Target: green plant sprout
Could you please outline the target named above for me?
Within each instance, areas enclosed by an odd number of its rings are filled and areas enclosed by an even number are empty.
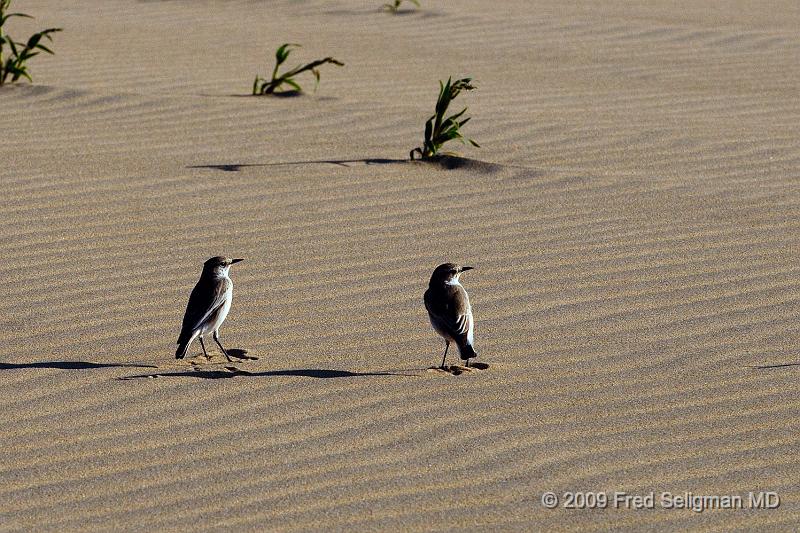
[[[475,88],[471,83],[472,78],[463,78],[451,83],[451,77],[446,83],[440,82],[440,90],[434,114],[428,119],[425,125],[425,136],[423,146],[415,148],[409,153],[412,161],[418,153],[421,159],[428,159],[438,154],[442,146],[447,142],[454,139],[459,139],[463,144],[469,143],[476,147],[480,147],[474,140],[464,137],[460,130],[472,117],[469,117],[459,120],[462,115],[467,111],[466,107],[459,112],[444,119],[450,102],[456,98],[461,91],[469,91]]]
[[[10,76],[10,82],[17,82],[21,76],[33,82],[28,70],[27,61],[42,51],[50,54],[54,54],[48,47],[41,43],[42,38],[52,41],[51,34],[55,32],[62,31],[61,28],[50,28],[31,35],[26,43],[16,42],[3,30],[5,23],[12,17],[34,18],[29,15],[21,13],[6,13],[10,6],[11,0],[0,0],[0,85],[5,84]],[[6,45],[10,48],[11,54],[5,58],[3,52]]]
[[[277,49],[275,56],[276,58],[276,63],[270,80],[256,76],[253,86],[253,95],[260,95],[283,94],[295,92],[303,92],[301,87],[294,77],[303,72],[307,71],[311,71],[316,80],[315,91],[319,83],[320,77],[318,67],[324,64],[333,64],[339,66],[344,66],[344,63],[337,60],[332,57],[328,57],[314,61],[305,65],[298,66],[278,76],[278,69],[286,60],[291,52],[293,47],[300,47],[300,44],[289,43],[285,43]],[[282,89],[282,85],[288,85],[292,89]]]
[[[393,13],[393,14],[397,14],[404,0],[394,0],[393,4],[384,4],[384,9]],[[413,4],[418,8],[420,7],[419,0],[409,0],[409,2]]]

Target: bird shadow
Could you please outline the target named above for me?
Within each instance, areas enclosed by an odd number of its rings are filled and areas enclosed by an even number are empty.
[[[236,348],[232,348],[227,350],[228,355],[240,360],[258,360],[259,358],[255,356],[247,356],[248,350]]]
[[[375,158],[365,158],[363,159],[344,159],[338,160],[334,159],[312,160],[284,162],[270,163],[250,163],[252,164],[241,163],[198,165],[187,166],[186,168],[195,169],[206,169],[219,170],[229,172],[237,172],[244,168],[257,167],[292,166],[312,164],[328,164],[347,167],[352,164],[381,165],[405,163],[409,160],[403,159]]]
[[[42,362],[22,363],[4,363],[0,362],[0,370],[43,368],[66,370],[82,370],[102,368],[115,368],[119,367],[142,368],[158,368],[158,365],[153,365],[134,363],[99,363],[84,361],[46,361]]]
[[[163,372],[128,376],[117,378],[119,380],[127,380],[178,377],[184,377],[204,379],[224,379],[238,377],[271,377],[290,376],[323,379],[346,378],[372,376],[394,376],[419,377],[414,374],[410,374],[391,372],[353,372],[344,370],[322,369],[293,369],[253,372],[242,370],[234,366],[227,366],[222,370],[203,370],[199,368],[187,371]]]
[[[18,363],[12,362],[0,362],[0,370],[31,369],[42,368],[64,370],[85,370],[107,368],[160,368],[159,365],[142,363],[104,363],[85,361],[41,361],[39,362]],[[236,359],[240,362],[258,360],[258,357],[247,355],[248,351],[244,349],[234,348],[228,350],[229,355]]]
[[[473,362],[468,366],[456,365],[434,366],[426,368],[428,372],[440,374],[447,374],[455,376],[458,376],[462,374],[485,370],[489,369],[490,365],[482,362]]]

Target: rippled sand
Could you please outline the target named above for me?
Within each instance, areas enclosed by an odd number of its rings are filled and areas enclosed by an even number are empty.
[[[620,1],[429,1],[419,13],[394,16],[379,12],[380,1],[87,1],[36,0],[13,6],[38,18],[14,21],[10,33],[21,39],[32,29],[59,25],[53,55],[31,61],[34,82],[0,89],[0,155],[2,272],[0,430],[5,460],[0,465],[0,529],[552,530],[556,529],[789,530],[797,525],[798,438],[800,186],[800,13],[795,2],[649,2],[642,8]],[[247,258],[232,270],[236,296],[221,339],[252,359],[175,362],[173,354],[184,306],[205,258],[218,254]],[[446,259],[477,267],[461,278],[474,304],[476,347],[488,369],[455,375],[427,371],[441,359],[442,342],[431,330],[421,301],[431,270]],[[719,494],[777,490],[783,505],[773,511],[549,511],[540,504],[542,492],[569,490]],[[451,168],[405,161],[434,105],[439,78],[471,75],[479,88],[454,102],[474,118],[464,129],[482,148],[453,147],[472,160]],[[271,72],[274,48],[287,41],[304,43],[288,63],[334,55],[347,67],[323,69],[318,92],[295,98],[246,98],[255,75]]]

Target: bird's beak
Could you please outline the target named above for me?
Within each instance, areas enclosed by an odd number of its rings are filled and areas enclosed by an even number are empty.
[[[474,269],[474,267],[466,266],[462,267],[461,268],[461,272],[462,272]]]
[[[235,259],[233,259],[231,260],[231,264],[237,263],[242,261],[245,259],[239,258]]]

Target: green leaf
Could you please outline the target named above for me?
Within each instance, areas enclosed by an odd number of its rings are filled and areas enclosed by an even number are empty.
[[[319,84],[320,78],[320,73],[318,69],[315,68],[311,69],[311,70],[315,78],[315,84],[314,91],[316,92],[317,89]]]
[[[33,19],[34,17],[31,16],[23,13],[10,13],[4,17],[0,23],[0,26],[4,24],[6,20],[12,17],[17,17]]]
[[[328,57],[316,60],[304,65],[298,65],[292,69],[285,71],[281,74],[278,73],[280,65],[286,61],[293,47],[300,47],[300,45],[295,43],[285,43],[276,50],[276,63],[274,67],[270,82],[265,82],[261,89],[261,94],[273,94],[284,84],[291,85],[296,91],[302,92],[301,86],[293,78],[299,74],[306,71],[310,71],[315,78],[315,91],[318,86],[320,80],[321,74],[318,68],[322,65],[330,63],[339,66],[344,66],[344,63],[332,57]]]
[[[22,76],[26,78],[32,82],[32,80],[28,73],[26,68],[23,66],[18,66],[20,67],[15,66],[11,71],[13,75],[12,78],[12,82],[18,80]]]
[[[455,121],[467,111],[467,110],[466,106],[461,112],[454,114],[447,118],[450,120]]]
[[[49,48],[42,44],[38,44],[36,47],[36,48],[48,53],[52,55],[54,55],[53,51],[49,49]]]
[[[29,38],[26,46],[29,48],[35,48],[41,39],[42,38],[42,34],[41,33],[32,34]]]
[[[291,52],[293,47],[300,47],[300,45],[295,43],[285,43],[279,47],[276,52],[276,61],[278,65],[279,65],[285,62]]]
[[[291,86],[296,90],[299,92],[302,92],[302,89],[300,85],[293,80],[291,79],[286,79],[282,81]]]
[[[476,146],[478,145],[474,141],[466,139],[461,132],[461,128],[472,119],[468,117],[463,118],[468,109],[467,107],[456,113],[446,117],[446,112],[452,100],[456,98],[460,92],[474,89],[471,83],[471,78],[462,78],[453,82],[450,76],[446,82],[439,80],[440,88],[436,103],[435,111],[425,124],[425,139],[424,148],[420,154],[423,159],[436,154],[444,144],[452,140],[458,140],[463,143],[468,142]]]
[[[451,80],[449,77],[447,83],[443,85],[440,80],[440,95],[436,107],[436,112],[441,118],[444,114],[449,104],[451,98],[450,93],[451,84]]]
[[[441,134],[441,137],[436,140],[440,140],[441,144],[443,144],[447,141],[452,140],[460,136],[459,132],[456,130],[447,130]]]
[[[448,118],[443,122],[442,123],[439,129],[441,131],[447,131],[451,129],[455,126],[456,123],[452,121],[452,120]]]

